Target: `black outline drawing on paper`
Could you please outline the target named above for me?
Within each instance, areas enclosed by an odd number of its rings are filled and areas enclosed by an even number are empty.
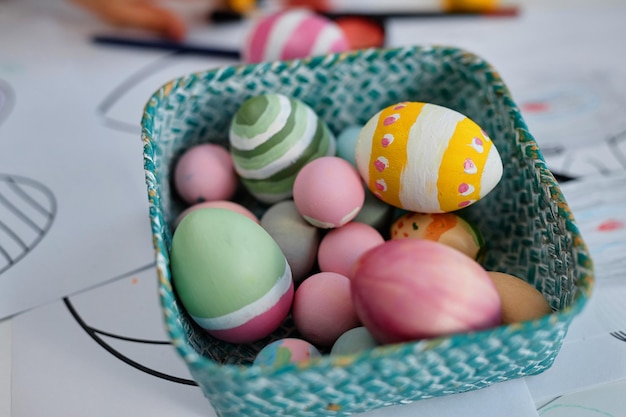
[[[9,114],[14,106],[15,100],[15,95],[10,85],[4,80],[0,79],[0,125],[6,120]]]
[[[617,331],[613,332],[610,332],[610,335],[619,340],[623,342],[626,342],[626,332],[622,331]]]
[[[165,72],[173,67],[184,64],[183,57],[198,57],[192,52],[181,51],[168,54],[150,63],[129,76],[110,92],[96,108],[97,115],[102,119],[105,126],[120,131],[137,135],[141,133],[140,118],[141,108],[136,123],[131,123],[127,120],[123,120],[111,115],[111,110],[122,101],[135,87],[139,85],[148,78],[160,72]],[[159,87],[174,78],[171,74],[167,76],[163,75],[163,82],[156,86],[150,93],[154,93]],[[207,69],[217,66],[214,61],[207,61],[206,66],[202,66],[196,69]],[[226,62],[238,62],[225,58],[221,58]],[[146,103],[150,97],[149,95],[145,97]],[[192,70],[184,71],[182,75]]]
[[[4,213],[4,216],[0,216],[0,274],[5,272],[32,251],[48,232],[52,225],[57,213],[57,201],[51,190],[41,183],[26,177],[4,174],[0,174],[0,213]]]
[[[168,381],[185,385],[198,386],[194,380],[179,377],[165,373],[142,364],[135,360],[131,359],[128,355],[117,349],[107,342],[105,338],[109,338],[131,343],[138,343],[146,346],[155,345],[171,345],[171,341],[159,340],[154,340],[138,338],[117,334],[113,332],[102,330],[89,325],[81,315],[69,297],[64,297],[63,301],[69,312],[78,325],[85,331],[87,335],[106,351],[129,366],[147,374]],[[126,278],[149,269],[154,268],[154,263],[150,263],[115,278],[113,280]]]
[[[139,134],[141,130],[139,119],[136,124],[131,124],[123,120],[119,120],[108,115],[109,110],[130,90],[144,79],[165,68],[174,64],[175,62],[169,58],[177,54],[169,54],[155,61],[131,75],[115,88],[109,94],[97,107],[96,112],[102,119],[106,126],[116,130],[134,134]]]
[[[626,170],[626,129],[618,134],[610,137],[603,141],[598,139],[598,144],[606,147],[612,158],[610,162],[606,160],[606,154],[596,155],[592,152],[589,152],[590,148],[588,147],[577,150],[573,150],[569,151],[563,148],[554,152],[561,155],[562,159],[559,165],[559,170],[564,172],[571,173],[576,171],[576,165],[583,164],[592,168],[599,174],[607,175],[616,170]],[[544,152],[547,158],[552,154]]]

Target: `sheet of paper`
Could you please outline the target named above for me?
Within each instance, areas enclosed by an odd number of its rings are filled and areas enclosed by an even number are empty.
[[[10,320],[0,321],[0,415],[5,416],[11,416],[11,403],[12,383],[11,379],[12,373],[12,324]]]
[[[156,270],[151,267],[108,284],[22,314],[12,319],[13,327],[13,417],[64,417],[84,415],[96,417],[144,415],[157,416],[213,416],[212,408],[197,386],[190,385],[190,376],[184,364],[168,341],[161,319],[156,286]]]
[[[144,180],[140,123],[144,105],[156,90],[171,79],[187,73],[224,65],[227,61],[210,58],[173,57],[168,53],[93,46],[83,32],[44,16],[14,12],[0,27],[0,37],[6,39],[9,33],[16,42],[1,42],[0,50],[0,319],[12,315],[115,278],[154,260],[149,223],[147,193]]]
[[[467,417],[501,416],[514,417],[532,417],[539,416],[523,379],[519,379],[499,383],[480,390],[443,397],[424,400],[409,405],[395,406],[362,414],[361,417],[404,417],[423,416],[456,417],[460,416]]]
[[[618,417],[623,415],[626,402],[624,399],[624,392],[626,392],[626,379],[615,383],[608,384],[580,393],[565,395],[540,407],[538,411],[541,417]]]

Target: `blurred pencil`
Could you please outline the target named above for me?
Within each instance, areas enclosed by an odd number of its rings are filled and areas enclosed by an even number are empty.
[[[148,39],[107,35],[96,35],[92,37],[92,41],[96,44],[111,46],[161,50],[181,54],[200,55],[221,58],[240,59],[240,53],[239,51],[206,45],[195,45],[187,43],[182,43],[161,39]]]

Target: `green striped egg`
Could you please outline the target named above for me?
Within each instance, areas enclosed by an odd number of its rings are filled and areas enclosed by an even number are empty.
[[[231,152],[235,168],[244,185],[253,196],[263,203],[274,203],[291,197],[293,184],[300,169],[307,163],[319,157],[335,155],[335,138],[323,120],[306,104],[302,101],[279,94],[267,94],[253,97],[244,102],[236,112],[231,122],[229,134]]]

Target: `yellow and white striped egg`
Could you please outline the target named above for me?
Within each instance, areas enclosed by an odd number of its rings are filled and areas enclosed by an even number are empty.
[[[503,168],[500,156],[491,139],[478,125],[463,114],[442,106],[419,102],[401,102],[385,108],[372,117],[361,130],[356,146],[355,155],[359,172],[372,193],[388,204],[407,210],[424,213],[438,213],[454,211],[471,205],[489,193],[501,180]]]

